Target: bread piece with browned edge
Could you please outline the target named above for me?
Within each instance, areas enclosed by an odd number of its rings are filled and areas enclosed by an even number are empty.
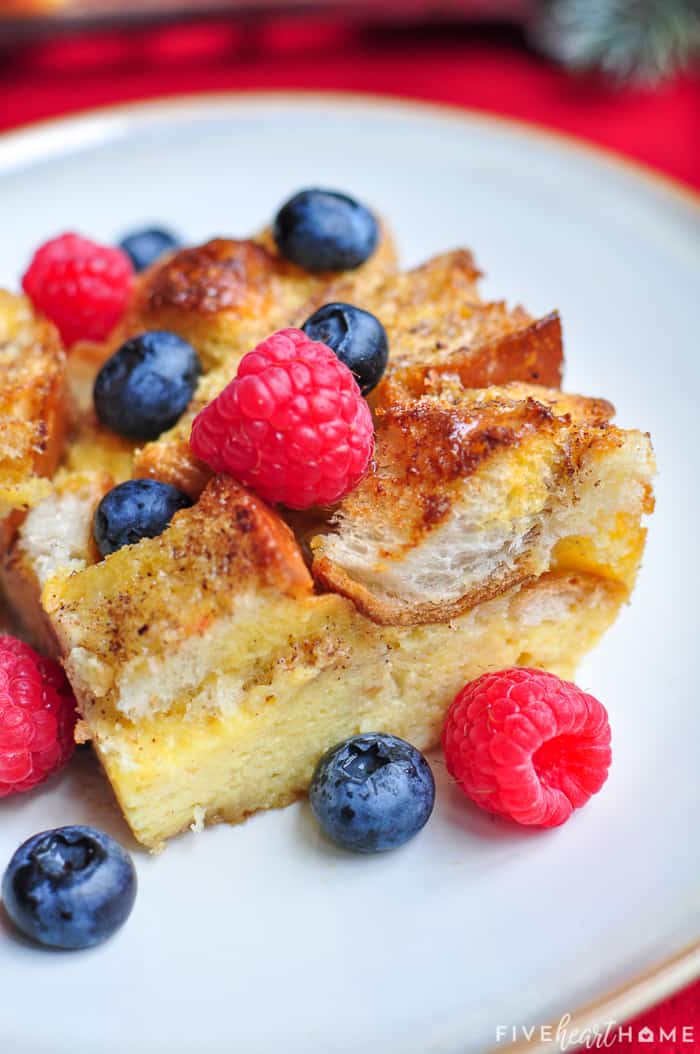
[[[417,400],[394,404],[377,414],[376,457],[366,478],[338,507],[327,531],[311,540],[314,575],[323,586],[351,598],[361,612],[381,624],[408,625],[448,620],[515,585],[530,581],[559,565],[561,552],[574,538],[586,559],[586,570],[618,581],[631,589],[643,546],[642,513],[651,511],[651,481],[655,465],[648,435],[620,430],[608,423],[614,409],[605,401],[565,395],[557,391],[523,384],[466,391],[454,381]]]
[[[538,320],[521,307],[508,308],[503,301],[484,302],[478,290],[480,273],[469,250],[459,249],[432,258],[420,266],[386,279],[359,305],[375,314],[382,322],[389,338],[390,358],[385,377],[370,398],[374,407],[385,406],[398,398],[417,397],[425,392],[433,379],[445,375],[458,378],[464,387],[483,387],[517,381],[560,387],[563,361],[561,324],[556,311]],[[341,289],[336,291],[340,300],[345,298]]]
[[[11,534],[8,519],[12,513],[28,509],[50,491],[47,478],[53,473],[61,458],[70,416],[70,406],[67,394],[65,356],[58,334],[53,325],[33,312],[30,302],[24,297],[0,290],[0,522],[0,534],[6,544]]]

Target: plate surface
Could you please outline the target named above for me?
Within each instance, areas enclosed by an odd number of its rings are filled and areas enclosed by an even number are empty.
[[[425,107],[362,99],[256,96],[190,99],[104,112],[40,127],[0,139],[0,283],[15,287],[32,249],[48,236],[70,227],[106,241],[143,222],[164,221],[193,241],[214,234],[244,234],[263,224],[291,191],[308,184],[344,188],[373,204],[394,225],[406,264],[461,243],[475,248],[488,294],[522,302],[535,314],[559,307],[565,326],[568,389],[611,398],[622,424],[651,430],[660,468],[648,548],[634,601],[581,670],[577,681],[608,704],[614,736],[614,766],[605,790],[559,831],[522,832],[480,813],[448,785],[439,757],[434,759],[439,792],[435,816],[421,836],[398,853],[367,859],[337,853],[319,838],[306,804],[178,839],[158,858],[137,850],[89,754],[39,793],[0,802],[0,867],[26,836],[69,821],[102,825],[136,853],[141,891],[130,923],[107,945],[86,953],[43,953],[16,939],[0,914],[0,1047],[15,1054],[227,1052],[461,1054],[496,1046],[499,1028],[544,1023],[595,999],[700,938],[700,781],[697,776],[700,717],[697,651],[697,452],[699,448],[700,210],[690,197],[602,154],[509,122]]]

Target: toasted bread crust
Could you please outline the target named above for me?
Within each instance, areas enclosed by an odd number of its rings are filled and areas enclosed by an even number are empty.
[[[70,406],[67,394],[66,361],[57,331],[48,321],[34,314],[28,300],[0,291],[0,519],[14,509],[27,509],[47,492],[41,480],[54,472],[62,455],[70,417]]]
[[[187,438],[171,437],[167,442],[159,441],[148,444],[137,452],[134,459],[133,478],[153,478],[176,487],[194,500],[198,499],[213,474],[211,469],[192,454]]]
[[[273,275],[284,273],[283,262],[254,241],[217,238],[197,247],[181,250],[151,272],[143,285],[142,294],[146,309],[154,313],[164,308],[173,308],[205,315],[233,309],[246,313],[269,309]]]
[[[526,585],[536,577],[521,569],[517,569],[454,600],[435,603],[428,602],[406,606],[380,599],[375,592],[353,578],[341,567],[324,556],[313,560],[313,574],[318,583],[330,592],[335,592],[350,599],[360,613],[380,626],[411,626],[435,624],[449,622],[479,604],[490,600],[519,585]]]
[[[418,267],[390,277],[358,301],[346,280],[333,289],[336,300],[349,300],[374,313],[385,326],[390,343],[390,359],[385,377],[370,398],[373,406],[385,406],[398,398],[417,397],[429,390],[431,377],[444,373],[458,375],[464,387],[476,387],[520,381],[554,387],[560,386],[563,360],[561,322],[556,312],[535,320],[521,307],[510,309],[501,301],[486,303],[480,296],[477,285],[480,273],[469,250],[459,249],[432,258]]]
[[[394,327],[402,327],[407,332],[425,336],[426,331],[432,330],[436,316],[442,317],[446,333],[453,326],[459,326],[463,311],[482,302],[476,286],[481,275],[470,249],[460,248],[430,258],[419,266],[396,274],[390,272],[384,281],[358,291],[353,276],[341,276],[326,293],[331,293],[333,300],[350,302],[373,312],[380,318],[390,334]]]
[[[563,353],[561,322],[557,311],[542,318],[525,322],[508,332],[506,319],[502,323],[502,335],[490,335],[480,344],[483,334],[477,332],[474,343],[451,350],[445,346],[440,350],[440,361],[416,362],[399,358],[391,363],[385,377],[373,395],[372,403],[375,408],[385,407],[394,402],[432,392],[445,375],[456,377],[464,388],[478,388],[518,381],[557,389],[562,381]]]

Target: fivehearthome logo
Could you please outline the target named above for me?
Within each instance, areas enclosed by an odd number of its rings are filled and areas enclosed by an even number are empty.
[[[651,1052],[663,1043],[674,1043],[680,1050],[687,1044],[688,1054],[695,1050],[695,1030],[693,1025],[677,1025],[653,1029],[647,1026],[637,1027],[612,1021],[599,1026],[583,1027],[572,1025],[572,1014],[564,1014],[557,1024],[539,1026],[497,1025],[496,1030],[496,1043],[503,1046],[524,1041],[529,1044],[551,1044],[554,1050],[565,1051],[574,1049],[603,1050],[617,1043],[649,1044]]]

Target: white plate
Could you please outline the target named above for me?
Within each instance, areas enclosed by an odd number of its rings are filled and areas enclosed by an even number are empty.
[[[136,851],[141,891],[131,920],[112,942],[88,953],[44,953],[9,935],[0,948],[0,1048],[9,1052],[225,1052],[463,1054],[497,1045],[498,1027],[543,1023],[602,996],[700,939],[700,782],[697,775],[700,716],[697,649],[700,212],[692,198],[590,149],[511,123],[454,111],[362,99],[264,96],[202,98],[103,112],[32,129],[0,140],[0,282],[14,287],[32,249],[49,235],[72,227],[106,241],[145,221],[165,221],[192,241],[216,233],[247,233],[267,220],[289,192],[308,184],[342,187],[375,205],[393,224],[408,264],[457,244],[475,247],[489,294],[520,300],[535,313],[560,308],[566,332],[567,388],[614,400],[622,423],[651,430],[661,469],[645,564],[632,605],[582,668],[578,681],[608,704],[614,733],[614,767],[606,789],[560,831],[523,832],[480,813],[447,784],[439,758],[437,814],[420,837],[396,854],[366,859],[338,853],[321,841],[305,804],[177,840],[158,858]],[[43,791],[0,804],[0,865],[32,832],[70,821],[99,824],[135,849],[101,776],[85,756]],[[697,957],[684,956],[679,974],[658,974],[655,994],[698,968]]]

